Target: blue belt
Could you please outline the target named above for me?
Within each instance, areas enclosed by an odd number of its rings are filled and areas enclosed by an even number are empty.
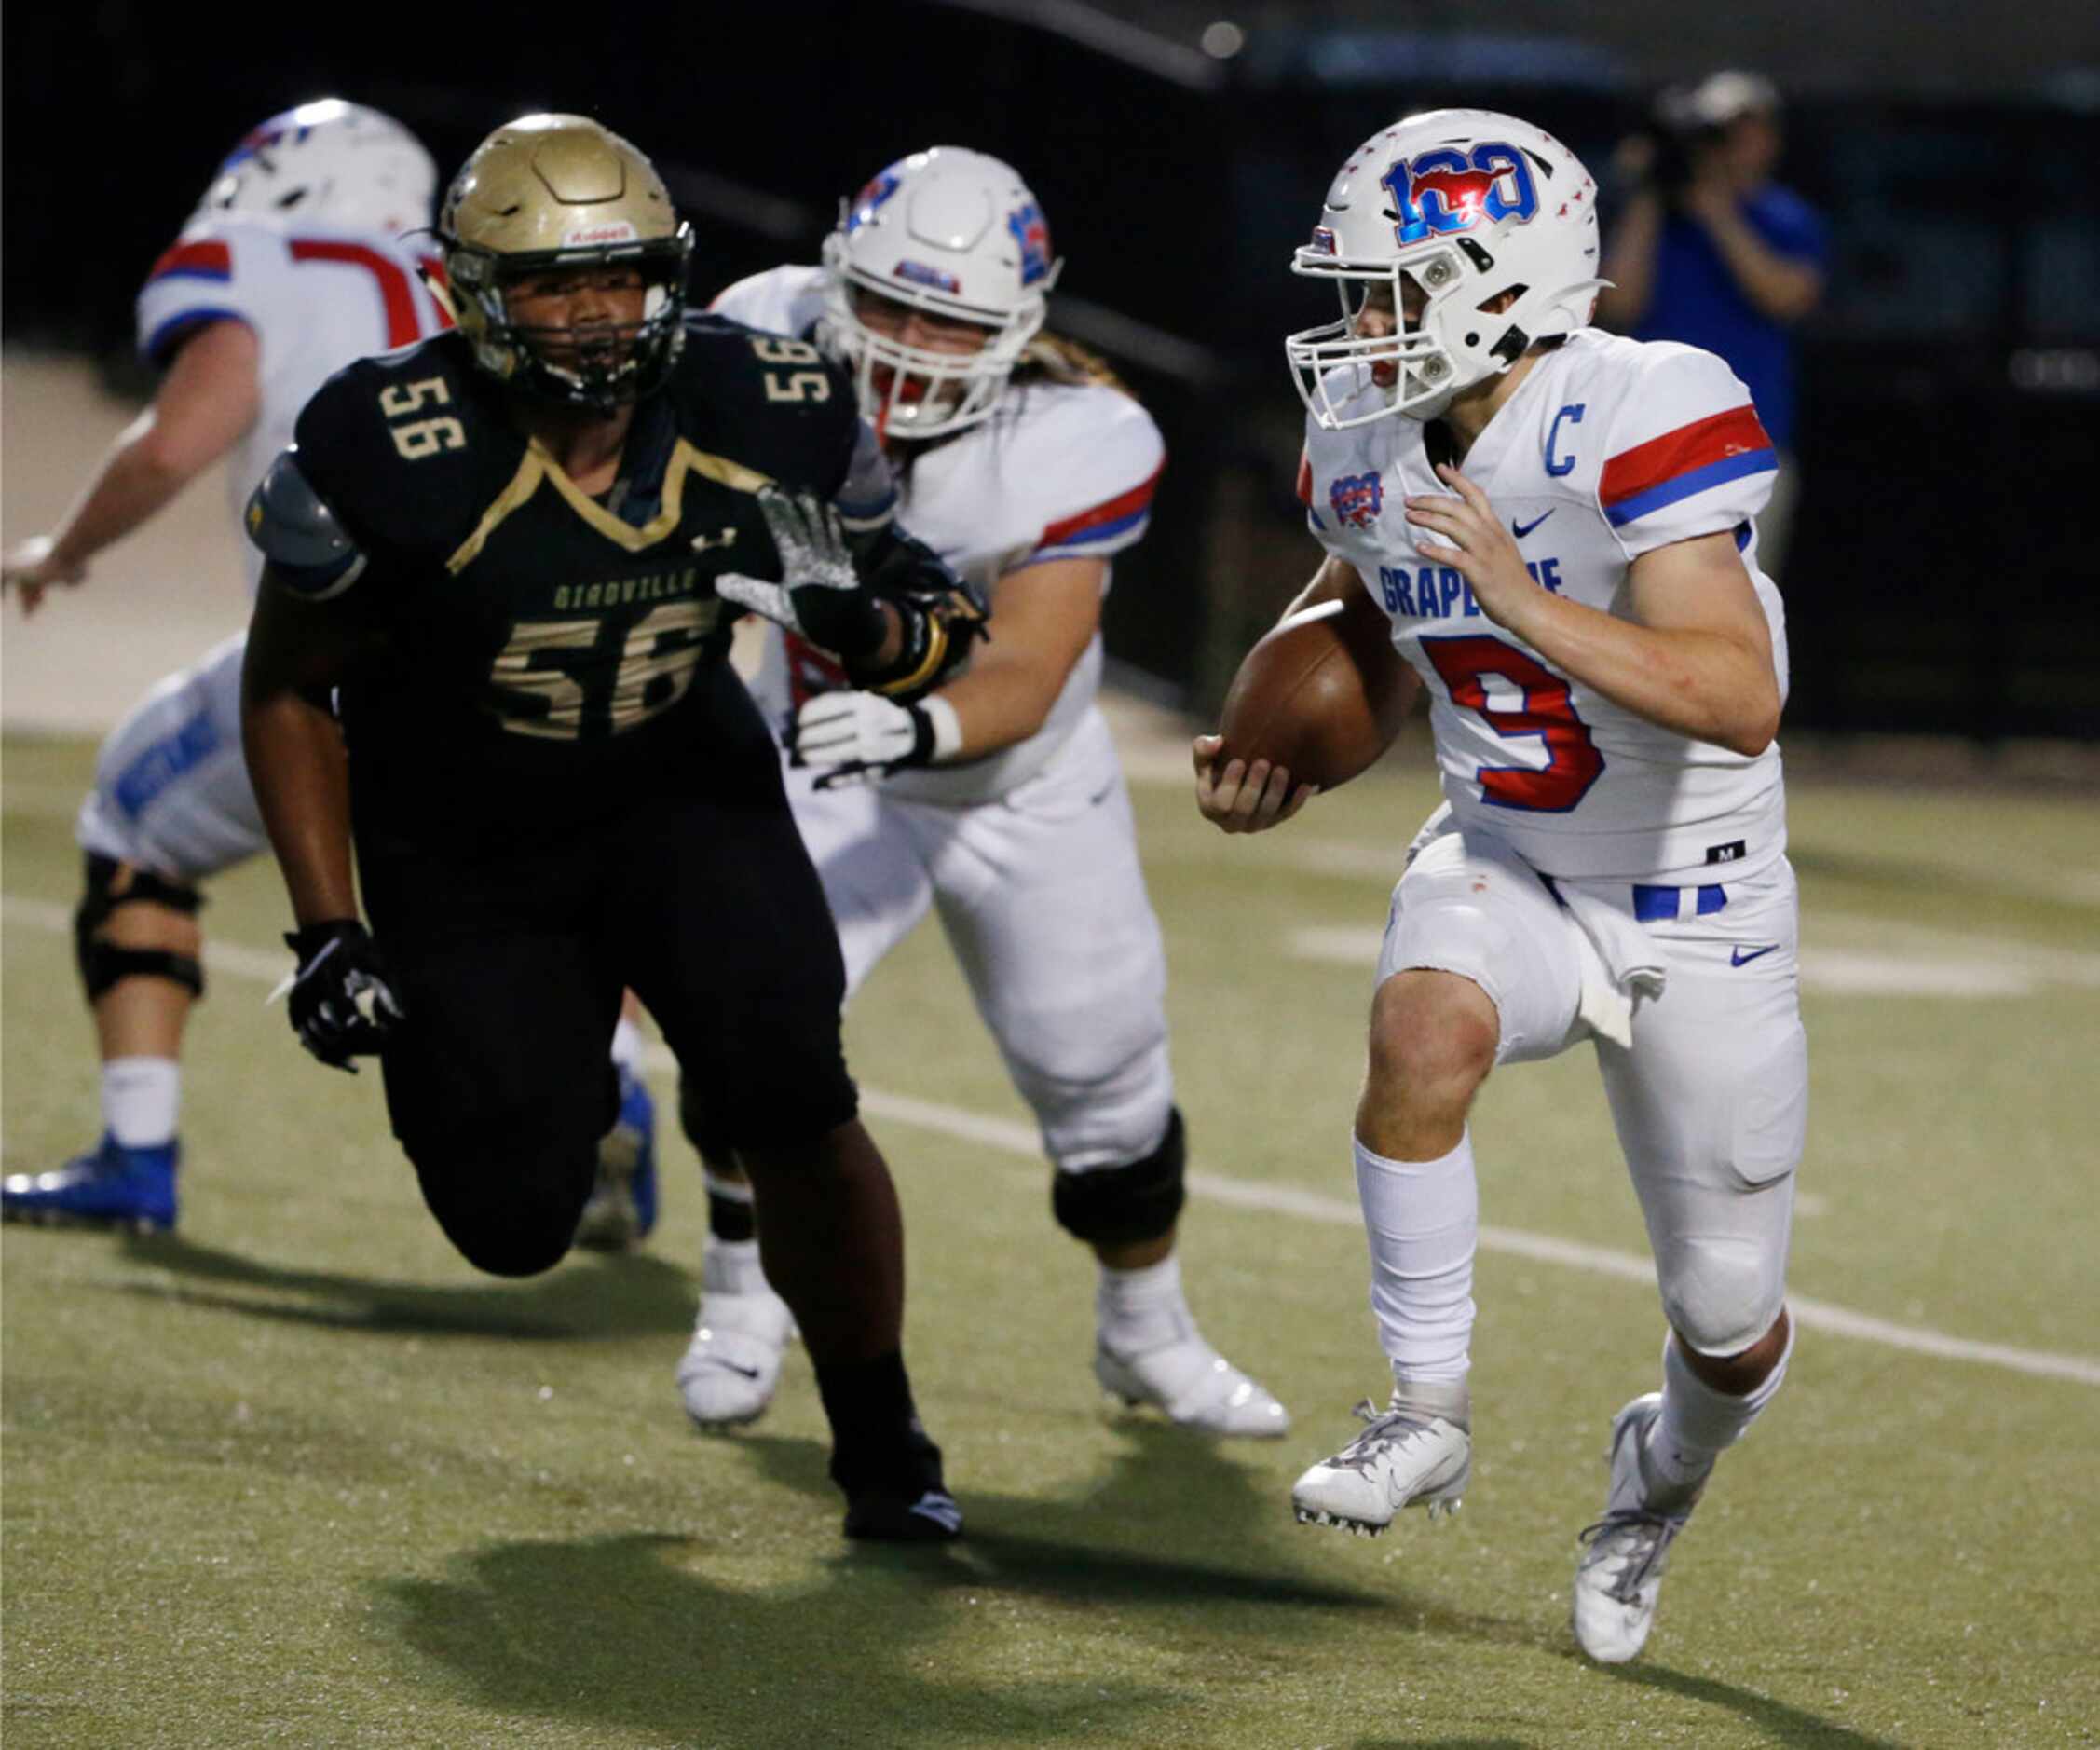
[[[1682,901],[1684,892],[1696,893],[1695,915],[1705,916],[1721,911],[1728,902],[1724,887],[1718,884],[1701,885],[1694,889],[1641,884],[1631,886],[1634,917],[1640,922],[1674,921],[1682,915]]]

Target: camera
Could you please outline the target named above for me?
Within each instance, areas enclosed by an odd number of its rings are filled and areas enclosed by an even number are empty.
[[[1776,87],[1756,74],[1730,71],[1712,74],[1695,85],[1666,88],[1655,100],[1646,134],[1654,149],[1648,178],[1658,191],[1671,198],[1683,192],[1696,177],[1700,160],[1722,144],[1729,130],[1744,116],[1755,113],[1776,114],[1780,102]]]

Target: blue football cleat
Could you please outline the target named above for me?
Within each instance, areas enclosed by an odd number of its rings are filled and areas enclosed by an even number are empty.
[[[620,1098],[618,1117],[599,1146],[597,1178],[579,1223],[575,1243],[593,1250],[617,1251],[636,1246],[654,1227],[658,1211],[658,1193],[654,1154],[655,1110],[653,1101],[644,1081],[621,1066],[619,1073]]]
[[[0,1219],[61,1225],[109,1226],[143,1232],[172,1230],[177,1219],[176,1178],[181,1148],[177,1141],[148,1148],[127,1148],[106,1132],[94,1151],[73,1159],[53,1171],[7,1175],[0,1183]]]

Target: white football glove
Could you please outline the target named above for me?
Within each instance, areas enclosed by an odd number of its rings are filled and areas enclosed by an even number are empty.
[[[867,654],[883,640],[887,624],[873,596],[863,588],[834,507],[811,494],[793,495],[770,485],[755,495],[780,558],[780,582],[731,573],[716,578],[717,595],[765,617],[794,634],[851,661]]]
[[[962,746],[960,724],[952,704],[936,695],[908,705],[871,692],[842,690],[819,694],[804,704],[790,729],[789,748],[793,763],[818,771],[817,789],[866,782],[901,768],[928,764],[952,757]]]

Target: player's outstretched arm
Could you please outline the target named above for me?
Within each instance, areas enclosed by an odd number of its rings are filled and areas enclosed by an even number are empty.
[[[182,346],[149,408],[121,433],[81,494],[53,531],[26,540],[7,552],[0,581],[20,595],[24,614],[34,612],[48,588],[82,583],[92,557],[147,521],[198,474],[227,453],[254,422],[260,404],[259,342],[245,321],[223,320],[208,323]]]
[[[890,526],[879,530],[859,551],[848,541],[836,508],[811,494],[791,494],[769,485],[756,495],[779,556],[781,579],[775,581],[730,573],[715,580],[720,596],[762,616],[839,657],[856,684],[896,698],[916,699],[955,666],[985,624],[982,602],[928,547]]]
[[[1042,729],[1098,626],[1107,564],[1100,560],[1071,557],[1026,567],[1026,575],[1000,590],[968,671],[908,704],[866,692],[819,694],[803,704],[790,734],[796,762],[820,771],[819,788],[914,765],[977,759],[1025,741]]]
[[[1407,521],[1441,540],[1419,545],[1423,558],[1459,569],[1486,617],[1520,636],[1556,668],[1643,719],[1750,758],[1763,752],[1777,733],[1781,704],[1768,625],[1731,534],[1721,533],[1671,543],[1640,554],[1629,567],[1629,618],[1601,611],[1542,589],[1527,573],[1520,553],[1483,491],[1456,469],[1444,467],[1438,472],[1457,496],[1408,498]]]

